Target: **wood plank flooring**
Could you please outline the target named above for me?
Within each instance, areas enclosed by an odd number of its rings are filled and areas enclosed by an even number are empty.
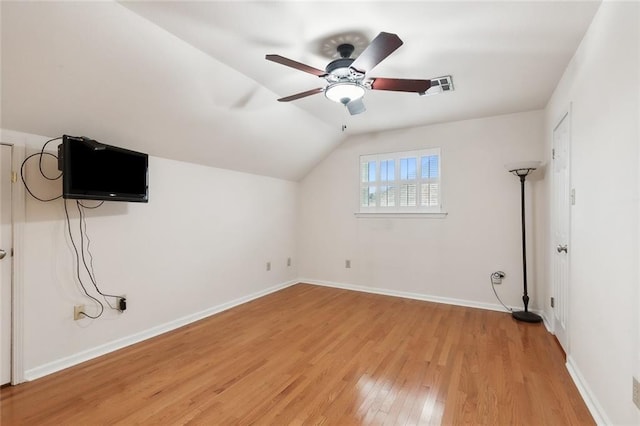
[[[299,284],[174,331],[38,380],[0,390],[1,425],[197,424],[210,425],[258,424],[395,425],[441,424],[532,425],[586,425],[595,424],[565,368],[563,354],[541,324],[520,323],[503,313]]]

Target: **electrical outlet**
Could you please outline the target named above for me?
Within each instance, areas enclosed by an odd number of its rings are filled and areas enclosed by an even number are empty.
[[[269,271],[271,270],[271,262],[267,262],[266,265],[266,270]]]
[[[493,285],[498,285],[502,284],[502,280],[505,278],[506,274],[502,271],[496,271],[491,274],[491,280]]]
[[[640,409],[640,382],[634,376],[633,379],[633,383],[632,400],[638,409]]]
[[[75,320],[79,320],[81,319],[83,315],[82,316],[83,311],[84,313],[85,305],[75,305],[74,308],[74,315],[73,319]]]
[[[345,268],[351,268],[351,261],[347,259],[346,261],[345,259]]]
[[[126,295],[121,295],[116,298],[116,308],[120,313],[124,312],[127,308],[127,300]]]
[[[287,267],[290,267],[292,263],[291,260],[290,256],[288,259],[287,257]]]

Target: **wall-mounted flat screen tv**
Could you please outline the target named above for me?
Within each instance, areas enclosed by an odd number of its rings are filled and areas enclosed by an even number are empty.
[[[63,199],[81,199],[138,202],[148,202],[148,154],[133,151],[101,143],[85,137],[77,137],[64,135],[62,144],[58,146],[59,168],[62,172],[63,180]]]

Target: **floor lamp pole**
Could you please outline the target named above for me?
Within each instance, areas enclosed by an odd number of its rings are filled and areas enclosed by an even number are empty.
[[[526,232],[525,209],[525,184],[526,176],[536,168],[524,168],[522,169],[509,170],[515,175],[519,177],[521,189],[521,214],[522,236],[522,248],[523,270],[523,297],[524,311],[513,311],[512,315],[516,320],[534,323],[541,322],[542,318],[538,315],[529,311],[528,308],[529,299],[527,281],[526,254]]]

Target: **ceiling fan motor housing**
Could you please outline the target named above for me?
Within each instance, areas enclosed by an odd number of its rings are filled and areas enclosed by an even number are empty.
[[[351,71],[350,67],[354,60],[353,58],[339,58],[332,61],[327,65],[325,69],[328,75],[327,77],[333,77],[332,80],[338,81],[347,78],[351,75]]]
[[[350,57],[354,50],[354,46],[351,44],[342,44],[337,47],[337,50],[341,57],[332,61],[326,66],[325,70],[328,74],[324,77],[330,82],[342,82],[346,81],[355,82],[360,82],[364,77],[364,73],[361,73],[350,67],[355,60],[356,59]]]
[[[336,49],[339,54],[340,54],[341,58],[349,58],[353,53],[355,49],[353,45],[348,43],[344,43],[346,44],[340,44]]]

